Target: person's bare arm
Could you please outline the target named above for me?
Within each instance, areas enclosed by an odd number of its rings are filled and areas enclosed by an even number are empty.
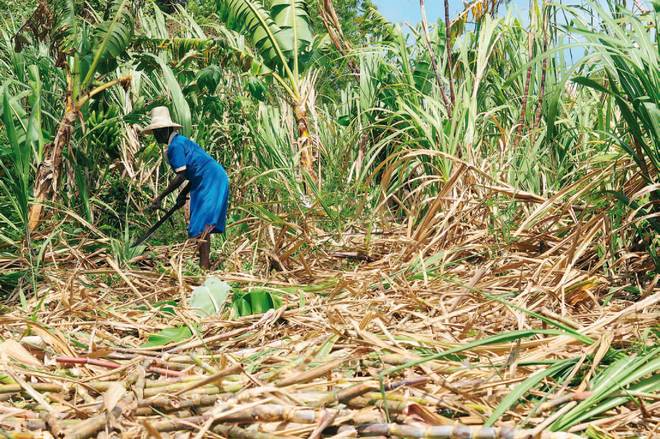
[[[186,179],[185,178],[183,170],[175,176],[170,182],[163,192],[159,196],[155,197],[150,206],[150,209],[153,210],[160,208],[163,198],[164,198],[182,185]],[[185,187],[182,192],[188,192],[190,188]]]
[[[191,186],[189,182],[188,184],[181,189],[181,190],[178,195],[176,201],[177,204],[182,206],[186,201],[187,196],[191,190]]]

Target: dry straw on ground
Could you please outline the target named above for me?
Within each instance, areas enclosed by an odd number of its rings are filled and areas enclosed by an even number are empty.
[[[658,395],[642,395],[572,427],[565,433],[550,433],[546,427],[590,395],[590,384],[609,348],[656,342],[651,329],[657,324],[660,293],[654,281],[636,285],[643,294],[633,300],[620,293],[651,265],[644,251],[623,255],[605,279],[594,255],[608,229],[604,214],[580,222],[571,203],[531,199],[538,206],[516,230],[514,244],[496,243],[488,232],[484,203],[448,193],[417,226],[405,225],[376,233],[357,230],[338,241],[321,233],[293,234],[264,225],[259,233],[269,244],[254,245],[248,237],[226,261],[231,262],[253,261],[254,272],[214,273],[239,288],[264,287],[280,293],[286,306],[258,315],[231,319],[228,312],[201,320],[185,306],[191,288],[202,279],[183,275],[182,261],[191,256],[191,247],[156,248],[166,269],[155,270],[146,259],[124,269],[102,252],[88,255],[84,241],[66,252],[48,252],[41,282],[26,311],[16,310],[0,317],[6,384],[0,384],[0,433],[10,437],[156,437],[318,438],[323,437],[530,437],[559,438],[589,432],[614,435],[633,432],[649,437],[658,432]],[[483,426],[498,405],[520,382],[549,367],[547,361],[575,359],[580,375],[560,382],[547,377],[503,413],[492,429]],[[193,329],[193,337],[161,347],[141,348],[148,336],[164,328],[182,325]],[[180,300],[172,315],[153,305],[164,300]],[[482,345],[476,341],[512,333],[527,335]],[[557,322],[591,340],[590,344],[546,322]],[[460,349],[460,354],[428,359],[431,354]],[[501,193],[508,188],[485,187],[485,191]],[[30,312],[41,299],[44,303],[34,316]],[[547,220],[537,221],[540,208]]]

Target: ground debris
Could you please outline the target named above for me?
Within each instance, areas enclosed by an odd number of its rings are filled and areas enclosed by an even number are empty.
[[[327,258],[307,262],[307,268],[264,276],[242,273],[213,273],[239,289],[268,288],[282,297],[282,306],[257,315],[233,317],[229,305],[221,314],[201,318],[186,304],[187,293],[204,279],[175,275],[155,275],[151,267],[123,268],[122,276],[111,277],[118,268],[100,262],[88,270],[45,269],[48,292],[35,319],[20,309],[0,317],[4,351],[1,358],[8,371],[0,385],[0,427],[7,437],[175,437],[189,437],[283,438],[324,437],[401,437],[426,438],[477,437],[518,437],[568,438],[590,427],[577,418],[564,433],[550,433],[550,426],[577,405],[595,396],[591,384],[612,349],[640,343],[639,334],[657,323],[660,292],[654,287],[636,303],[613,297],[602,301],[613,281],[594,277],[582,268],[570,265],[561,251],[540,260],[517,244],[484,263],[479,255],[489,246],[484,237],[467,234],[460,246],[445,248],[442,261],[412,257],[403,267],[397,257],[409,252],[410,242],[388,236],[373,246],[380,249],[349,268],[336,251],[327,252]],[[635,399],[625,399],[621,388],[607,397],[622,401],[590,418],[602,432],[657,429],[657,396],[640,388]],[[186,328],[160,344],[148,344],[150,337],[168,328]],[[534,375],[540,378],[505,408],[502,404]],[[300,279],[309,280],[309,269],[317,270],[314,282],[302,283]],[[41,297],[32,297],[29,305],[36,309]],[[538,376],[553,368],[561,373]]]

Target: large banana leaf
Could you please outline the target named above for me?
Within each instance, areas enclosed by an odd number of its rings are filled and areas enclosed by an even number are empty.
[[[94,53],[92,63],[83,80],[80,87],[82,91],[90,84],[93,77],[96,72],[102,70],[108,71],[112,66],[112,61],[125,51],[131,41],[133,30],[131,12],[128,7],[130,2],[127,0],[122,0],[114,3],[114,15],[112,20],[100,24],[96,30],[97,41],[95,42]]]
[[[132,21],[128,20],[125,22],[117,22],[119,23],[107,22],[101,23],[95,30],[96,41],[107,41],[104,52],[100,55],[100,59],[96,71],[99,73],[105,73],[112,70],[116,67],[116,59],[123,54],[130,44],[133,36]]]
[[[297,63],[302,53],[309,49],[313,41],[313,38],[307,4],[305,0],[274,0],[271,6],[271,14],[276,24],[280,27],[280,31],[277,35],[282,45],[282,50],[287,57]]]
[[[217,0],[218,13],[221,19],[229,29],[242,33],[249,39],[268,68],[281,73],[293,80],[297,79],[300,71],[299,65],[307,58],[302,57],[312,48],[314,40],[312,33],[311,21],[306,0],[274,0],[271,4],[270,14],[265,8],[262,2],[258,0]]]
[[[268,67],[280,71],[284,68],[288,70],[288,61],[281,48],[286,47],[280,39],[282,30],[273,20],[260,1],[254,0],[216,0],[219,17],[228,28],[241,33],[251,40],[253,45]]]
[[[56,43],[53,44],[61,50],[69,51],[74,50],[78,36],[79,28],[75,13],[75,4],[73,0],[57,0],[52,3],[51,7],[54,14],[54,22],[52,36]]]

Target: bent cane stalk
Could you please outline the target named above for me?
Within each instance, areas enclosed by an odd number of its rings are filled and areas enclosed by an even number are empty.
[[[65,113],[59,124],[55,138],[53,142],[44,146],[44,154],[45,158],[38,166],[33,192],[33,198],[29,213],[28,226],[30,231],[34,231],[38,225],[42,215],[44,203],[48,200],[53,201],[57,193],[57,189],[61,168],[63,151],[70,143],[75,121],[79,114],[82,107],[93,97],[117,84],[127,85],[131,80],[132,76],[128,74],[100,85],[89,91],[75,102],[72,98],[72,79],[70,74],[67,70],[67,80],[68,84],[65,109]]]

